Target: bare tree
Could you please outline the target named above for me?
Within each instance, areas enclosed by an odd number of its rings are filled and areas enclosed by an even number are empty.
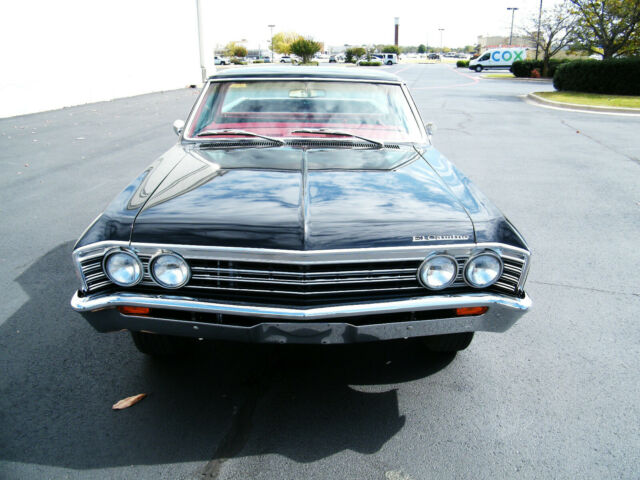
[[[542,76],[548,76],[549,66],[549,60],[555,55],[563,49],[574,43],[576,30],[576,17],[572,14],[567,3],[561,3],[550,9],[543,10],[540,25],[539,47],[543,55],[543,67]],[[531,19],[524,30],[524,34],[535,44],[538,40],[538,20],[537,16]]]

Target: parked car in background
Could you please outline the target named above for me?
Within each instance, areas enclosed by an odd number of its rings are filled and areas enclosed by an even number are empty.
[[[246,342],[327,344],[364,342],[419,337],[426,348],[436,351],[457,351],[468,347],[476,331],[503,332],[530,308],[531,302],[524,289],[531,254],[523,237],[479,189],[431,144],[432,125],[424,125],[404,81],[379,69],[251,67],[225,70],[208,79],[187,120],[173,122],[179,141],[126,187],[82,235],[73,249],[73,258],[81,284],[70,303],[98,332],[129,330],[139,351],[152,355],[179,354],[189,350],[195,340],[207,338]]]
[[[440,60],[441,58],[439,54],[435,53],[430,53],[427,55],[427,59],[432,60]]]
[[[230,61],[228,57],[218,56],[214,56],[214,64],[217,65],[229,65],[230,63]]]
[[[337,59],[335,55],[330,55],[329,58],[329,63],[337,63]]]
[[[280,63],[296,63],[295,59],[294,59],[290,56],[285,55],[280,58]]]

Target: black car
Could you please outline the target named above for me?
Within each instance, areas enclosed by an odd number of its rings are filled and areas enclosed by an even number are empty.
[[[431,126],[425,127],[405,84],[393,74],[356,68],[265,67],[226,70],[208,79],[186,122],[173,123],[180,140],[126,187],[80,237],[72,254],[82,284],[70,303],[100,332],[130,330],[138,349],[151,355],[176,354],[200,338],[253,342],[332,344],[421,337],[428,349],[443,351],[464,350],[476,331],[505,332],[532,304],[524,289],[531,254],[522,236],[491,202],[430,143]]]

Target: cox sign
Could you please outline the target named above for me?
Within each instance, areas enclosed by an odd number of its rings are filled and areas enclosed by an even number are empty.
[[[524,59],[522,57],[524,53],[524,50],[504,50],[502,51],[494,51],[491,55],[491,60],[495,62],[500,62],[501,60],[505,62],[515,61]]]

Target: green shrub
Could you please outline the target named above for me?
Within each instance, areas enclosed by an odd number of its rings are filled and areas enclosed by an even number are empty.
[[[247,65],[247,62],[242,60],[238,58],[231,58],[230,61],[231,64],[240,65]]]
[[[458,60],[456,63],[457,68],[468,68],[469,66],[469,61],[467,60]]]
[[[253,63],[256,64],[264,63],[264,60],[258,59],[259,60],[254,60]]]
[[[558,90],[619,95],[640,95],[640,58],[624,58],[626,59],[596,60],[577,60],[563,65],[556,70],[553,80],[554,87]]]
[[[543,60],[527,60],[523,61],[514,61],[509,71],[517,77],[532,78],[532,70],[538,70],[539,73],[543,72]],[[548,77],[552,78],[558,66],[571,61],[567,59],[558,60],[556,59],[549,59],[549,66]]]
[[[382,62],[378,61],[361,61],[359,64],[359,66],[381,66],[382,64]]]
[[[381,49],[381,53],[394,53],[398,55],[399,56],[401,52],[399,47],[395,45],[386,45]]]
[[[303,38],[301,37],[291,43],[290,48],[292,53],[302,58],[302,64],[308,64],[313,56],[313,55],[320,51],[322,47],[320,43],[315,41],[310,38]]]
[[[306,66],[318,66],[319,64],[319,62],[315,61],[310,61],[312,62],[300,63],[297,65]]]

